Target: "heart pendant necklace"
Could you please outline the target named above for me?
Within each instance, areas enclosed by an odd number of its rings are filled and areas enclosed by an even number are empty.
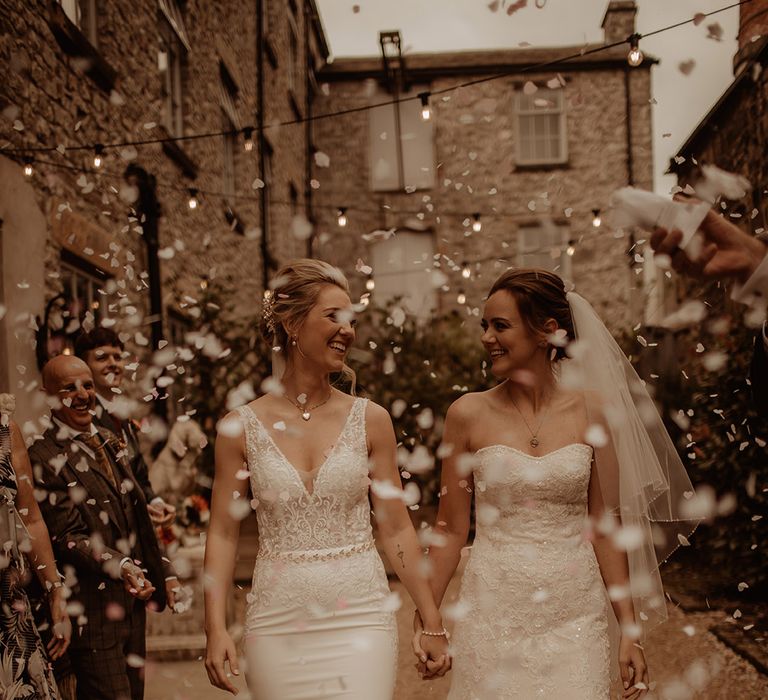
[[[295,401],[286,395],[284,395],[287,400],[299,410],[302,419],[306,422],[311,419],[311,412],[327,403],[331,396],[332,392],[330,390],[328,396],[322,401],[312,406],[306,406],[306,394],[301,394],[297,399],[305,398],[303,402],[299,400]]]

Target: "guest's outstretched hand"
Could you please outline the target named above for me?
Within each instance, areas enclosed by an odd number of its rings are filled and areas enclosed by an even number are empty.
[[[160,527],[168,527],[173,523],[176,517],[176,507],[159,498],[147,505],[148,513],[153,524]]]
[[[150,599],[155,589],[150,580],[146,578],[143,570],[131,562],[125,562],[121,569],[121,574],[124,584],[125,589],[134,597],[145,601]]]
[[[699,229],[704,238],[700,251],[694,254],[692,259],[679,247],[683,237],[680,231],[657,228],[650,237],[650,244],[657,256],[662,255],[668,256],[674,269],[678,272],[694,277],[713,278],[732,278],[741,283],[746,282],[766,255],[768,247],[759,240],[743,231],[713,210],[709,210]],[[693,242],[687,251],[690,253],[696,248]]]

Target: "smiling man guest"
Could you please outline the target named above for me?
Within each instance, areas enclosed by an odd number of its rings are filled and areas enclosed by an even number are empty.
[[[159,609],[174,604],[179,583],[169,564],[163,562],[144,496],[111,433],[101,433],[91,420],[97,399],[91,370],[80,358],[61,355],[50,360],[43,369],[43,385],[52,408],[50,426],[29,450],[39,505],[50,533],[57,561],[73,568],[77,581],[72,583],[72,600],[82,605],[69,653],[77,681],[77,700],[140,700],[143,696],[142,660],[145,654],[146,606],[151,602]]]
[[[130,403],[123,398],[121,388],[125,374],[124,345],[117,334],[109,329],[100,327],[82,334],[76,339],[75,354],[87,364],[93,375],[97,401],[94,421],[99,428],[105,428],[115,435],[120,441],[135,477],[145,495],[151,521],[158,526],[168,526],[173,522],[176,512],[175,507],[167,503],[153,491],[149,478],[147,465],[140,450],[136,423],[125,412]]]

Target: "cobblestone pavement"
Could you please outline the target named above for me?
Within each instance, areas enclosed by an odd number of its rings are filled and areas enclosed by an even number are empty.
[[[734,653],[707,631],[710,626],[727,618],[723,612],[687,613],[670,605],[669,620],[651,633],[646,648],[654,691],[647,700],[765,700],[768,696],[768,676],[762,675],[750,664]],[[202,700],[232,697],[210,686],[201,661],[150,663],[147,668],[147,684],[145,700]],[[413,607],[399,582],[392,582],[392,588],[400,593],[405,603],[398,614],[400,642],[400,660],[395,700],[443,700],[447,695],[450,677],[427,682],[420,681],[413,666],[414,658],[410,649],[410,633]],[[457,594],[458,576],[452,583],[448,593],[449,599]],[[248,700],[249,696],[241,681],[238,700]]]

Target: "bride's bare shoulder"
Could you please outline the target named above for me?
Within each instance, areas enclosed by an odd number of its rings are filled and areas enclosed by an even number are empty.
[[[447,417],[458,420],[466,420],[470,418],[476,418],[478,413],[488,409],[491,399],[491,394],[493,390],[488,390],[481,392],[472,392],[464,394],[453,402],[448,410]]]

